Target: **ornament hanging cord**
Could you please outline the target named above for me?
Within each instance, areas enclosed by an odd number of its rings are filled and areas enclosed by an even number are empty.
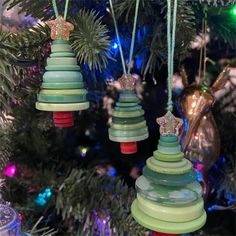
[[[112,0],[109,0],[111,11],[112,16],[114,23],[116,35],[118,42],[119,49],[122,63],[123,71],[124,74],[126,74],[130,75],[131,67],[131,61],[133,56],[134,44],[136,31],[137,25],[137,21],[139,5],[140,0],[136,0],[136,4],[135,11],[134,21],[132,35],[131,45],[130,49],[129,60],[128,68],[127,72],[126,69],[124,57],[123,52],[120,41],[119,33],[117,25],[117,22],[115,16]]]
[[[206,54],[206,47],[207,41],[206,43],[207,26],[207,22],[206,18],[207,16],[206,9],[204,9],[204,17],[202,21],[202,27],[203,41],[204,45],[205,46],[201,47],[200,51],[199,68],[199,80],[198,84],[201,84],[205,78],[206,68],[206,61],[207,63]],[[203,65],[203,72],[202,69],[202,63]]]
[[[168,96],[167,111],[172,112],[173,108],[172,95],[172,89],[173,83],[172,85],[174,66],[174,55],[175,43],[176,25],[177,5],[177,0],[174,1],[173,13],[172,22],[172,33],[171,30],[171,15],[172,17],[171,10],[171,0],[167,0],[167,34],[168,54]]]
[[[58,8],[57,7],[56,0],[52,0],[52,3],[56,18],[59,16]],[[66,20],[68,11],[69,0],[66,0],[65,8],[64,13],[64,20]]]

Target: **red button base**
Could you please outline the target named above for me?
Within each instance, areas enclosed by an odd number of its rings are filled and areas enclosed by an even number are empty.
[[[154,236],[179,236],[179,234],[172,234],[157,232],[153,231],[152,234]]]
[[[133,154],[137,152],[137,142],[128,142],[124,143],[120,143],[120,145],[121,153],[126,154]]]
[[[74,125],[73,113],[71,112],[54,112],[53,114],[53,118],[55,127],[65,128],[66,127],[70,127]]]

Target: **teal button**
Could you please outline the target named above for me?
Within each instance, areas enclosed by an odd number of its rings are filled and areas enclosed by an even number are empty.
[[[63,89],[61,90],[66,89],[80,89],[84,88],[84,86],[83,82],[78,82],[62,83],[47,83],[43,82],[42,84],[42,88],[49,89]]]
[[[83,82],[83,78],[81,73],[78,71],[47,71],[43,76],[43,81],[46,82],[52,83],[53,82]]]
[[[153,171],[146,166],[143,169],[143,175],[151,181],[157,184],[160,184],[170,186],[185,186],[185,185],[193,182],[196,181],[196,175],[195,171],[191,170],[188,172],[183,174],[173,175],[158,173]]]
[[[142,116],[138,117],[130,118],[124,118],[112,117],[112,122],[116,124],[125,124],[123,125],[129,124],[133,124],[138,123],[142,121],[144,121],[144,117]]]
[[[39,102],[57,103],[71,103],[82,102],[86,101],[86,94],[76,95],[54,95],[38,94],[37,97]]]

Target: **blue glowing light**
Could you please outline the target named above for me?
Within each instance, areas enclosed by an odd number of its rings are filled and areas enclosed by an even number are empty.
[[[136,59],[136,65],[137,69],[140,69],[142,65],[142,61],[143,59],[142,55],[140,56]]]
[[[138,42],[140,42],[141,38],[141,30],[139,29],[137,33]]]
[[[50,198],[52,196],[52,192],[50,188],[46,188],[44,193],[47,198]]]
[[[115,41],[112,45],[112,46],[113,49],[117,49],[118,47],[118,45]]]
[[[184,120],[184,132],[187,132],[188,128],[188,119],[184,118],[183,122]]]
[[[228,197],[228,204],[230,205],[234,204],[236,200],[233,194],[231,192]]]
[[[200,171],[196,171],[197,179],[198,182],[201,182],[203,180],[202,175]]]
[[[51,188],[45,188],[43,192],[39,193],[37,197],[34,202],[38,205],[42,206],[46,205],[47,201],[49,200],[52,195],[52,191]]]
[[[115,168],[114,167],[110,167],[108,173],[109,176],[112,177],[116,176],[117,172]]]
[[[217,205],[213,205],[207,209],[209,210],[207,211],[213,211],[219,208],[218,207]]]

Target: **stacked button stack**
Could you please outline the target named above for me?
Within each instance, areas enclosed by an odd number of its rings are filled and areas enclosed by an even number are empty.
[[[55,40],[52,45],[51,50],[52,52],[50,56],[47,61],[46,71],[43,77],[42,89],[38,95],[38,101],[36,104],[36,108],[43,111],[49,111],[53,112],[54,123],[56,127],[66,127],[73,126],[74,122],[73,117],[73,111],[83,110],[88,109],[89,103],[87,100],[87,92],[84,88],[83,78],[80,72],[80,68],[77,64],[77,61],[75,55],[72,51],[69,41],[65,40]]]
[[[119,81],[121,85],[124,90],[120,94],[119,100],[116,104],[116,106],[112,114],[112,122],[111,126],[109,130],[109,139],[116,142],[120,142],[121,152],[124,154],[132,154],[137,152],[137,141],[145,140],[148,136],[148,132],[145,119],[144,118],[144,112],[140,105],[138,105],[138,99],[133,89],[134,89],[135,79],[132,77],[123,76]]]
[[[192,232],[198,230],[205,224],[206,218],[206,214],[204,210],[204,203],[202,197],[202,189],[200,185],[196,180],[196,174],[192,168],[191,162],[184,158],[184,155],[181,151],[177,135],[171,135],[161,136],[159,142],[157,150],[153,152],[153,156],[148,159],[143,170],[143,175],[139,177],[136,181],[137,198],[132,205],[132,214],[136,221],[140,224],[154,232],[154,235],[175,235]]]

